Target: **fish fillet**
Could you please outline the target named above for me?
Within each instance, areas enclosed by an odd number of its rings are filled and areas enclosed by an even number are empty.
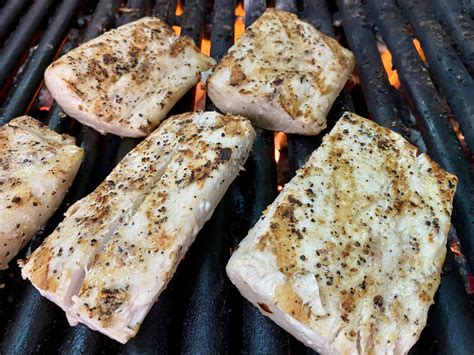
[[[0,269],[6,269],[10,261],[31,238],[43,227],[54,212],[60,205],[80,166],[83,155],[83,150],[75,145],[75,138],[65,135],[61,135],[49,129],[33,118],[28,116],[23,116],[14,119],[0,128],[0,214],[2,222],[0,226]]]
[[[326,127],[326,117],[333,103],[345,84],[354,67],[355,61],[351,52],[339,45],[337,41],[316,30],[313,26],[300,20],[293,14],[283,11],[269,9],[248,28],[217,66],[207,84],[209,96],[215,105],[223,112],[243,115],[250,118],[255,125],[267,129],[307,135],[316,135]]]
[[[425,154],[417,155],[417,149],[399,135],[370,121],[346,112],[305,165],[285,187],[233,254],[227,266],[227,274],[243,295],[269,317],[308,346],[323,354],[406,354],[417,340],[426,323],[427,313],[440,282],[440,275],[445,256],[453,197],[457,182],[456,177],[443,170]]]
[[[45,82],[53,97],[70,116],[104,134],[109,132],[124,137],[139,137],[148,135],[165,117],[174,104],[193,86],[199,81],[201,72],[208,70],[215,64],[215,60],[202,54],[191,39],[177,36],[167,24],[157,18],[146,17],[110,31],[78,47],[51,64],[45,72]]]
[[[123,343],[135,335],[149,310],[171,278],[180,260],[203,225],[210,217],[229,185],[237,175],[248,156],[255,138],[255,133],[249,121],[243,117],[222,115],[215,112],[185,114],[171,117],[124,158],[100,186],[90,195],[74,204],[68,211],[65,219],[32,256],[21,271],[40,292],[65,310],[71,323],[81,322]]]

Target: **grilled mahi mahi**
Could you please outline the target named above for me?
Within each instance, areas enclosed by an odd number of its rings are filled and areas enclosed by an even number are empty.
[[[227,273],[240,292],[267,316],[307,345],[324,354],[406,354],[416,341],[425,325],[428,311],[440,281],[440,275],[445,256],[452,204],[457,178],[442,169],[425,154],[417,155],[417,149],[399,135],[370,121],[346,112],[305,165],[287,185],[235,251],[227,266]]]
[[[74,138],[56,133],[29,116],[23,116],[14,119],[0,128],[0,214],[2,222],[0,226],[0,269],[6,269],[9,262],[20,250],[44,225],[61,203],[77,172],[81,163],[83,154],[82,149],[74,145]]]
[[[326,117],[332,105],[351,73],[355,62],[352,53],[338,44],[338,42],[316,30],[313,26],[300,20],[294,14],[269,8],[237,41],[218,65],[208,82],[208,95],[221,111],[243,115],[250,118],[254,124],[267,129],[309,135],[317,134],[326,127]]]
[[[45,72],[46,85],[54,98],[70,116],[102,133],[108,132],[125,137],[138,137],[148,135],[159,123],[173,106],[200,78],[200,73],[209,69],[216,63],[213,59],[200,53],[192,40],[186,37],[178,37],[170,27],[157,18],[147,17],[108,32],[78,47],[51,64]]]
[[[100,186],[92,193],[69,208],[63,222],[59,226],[33,254],[22,270],[23,276],[29,278],[40,292],[65,310],[71,323],[81,322],[123,343],[135,335],[149,310],[171,278],[180,260],[205,222],[209,219],[222,196],[245,162],[255,137],[255,133],[249,121],[243,117],[222,115],[214,112],[184,114],[171,117],[124,158]]]

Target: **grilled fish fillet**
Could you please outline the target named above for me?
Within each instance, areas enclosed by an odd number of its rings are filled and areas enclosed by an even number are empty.
[[[417,149],[399,135],[370,121],[346,112],[305,165],[285,187],[233,254],[227,266],[227,274],[243,295],[269,317],[308,346],[323,354],[406,354],[416,341],[425,325],[428,311],[440,281],[440,275],[445,256],[450,217],[457,179],[442,169],[425,154],[417,155]]]
[[[207,83],[209,96],[215,105],[223,112],[243,115],[250,118],[255,125],[267,129],[314,136],[326,127],[326,117],[332,105],[351,73],[355,63],[352,53],[338,44],[338,42],[316,30],[313,26],[300,20],[294,14],[269,8],[237,41],[218,65]]]
[[[8,263],[33,236],[43,227],[61,203],[77,172],[81,163],[83,155],[83,150],[75,145],[74,138],[56,133],[29,116],[22,116],[14,119],[0,128],[0,214],[2,222],[0,226],[0,269],[8,269]]]
[[[202,54],[191,39],[184,37],[178,37],[170,27],[158,18],[146,17],[108,32],[78,47],[51,64],[45,72],[45,82],[53,97],[70,116],[102,133],[108,132],[125,137],[138,137],[147,135],[163,120],[170,109],[200,78],[200,73],[212,67],[216,63],[213,59]]]
[[[147,313],[171,278],[180,260],[205,222],[209,219],[224,193],[241,168],[248,156],[256,134],[247,118],[236,116],[226,116],[213,112],[185,114],[171,117],[124,158],[106,179],[94,192],[70,207],[63,222],[59,226],[33,254],[22,270],[22,275],[30,280],[40,292],[65,310],[71,323],[81,322],[123,343],[134,336]]]

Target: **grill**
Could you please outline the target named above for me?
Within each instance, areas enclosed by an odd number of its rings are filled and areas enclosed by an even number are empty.
[[[336,2],[320,0],[245,0],[243,4],[232,0],[139,0],[63,1],[45,0],[2,0],[0,4],[0,65],[1,125],[26,112],[41,119],[57,132],[73,134],[85,151],[85,158],[75,182],[57,213],[20,254],[20,258],[35,249],[60,221],[67,206],[92,191],[105,177],[120,159],[137,144],[137,140],[108,135],[103,136],[67,117],[42,88],[43,72],[55,57],[115,26],[121,25],[146,15],[156,15],[192,39],[206,52],[219,60],[234,42],[234,31],[242,28],[243,9],[245,25],[249,25],[269,6],[293,12],[352,49],[357,59],[357,75],[339,96],[328,117],[329,130],[344,110],[354,111],[402,134],[428,153],[446,169],[459,177],[459,184],[454,205],[452,234],[441,284],[428,317],[428,324],[411,353],[470,354],[474,351],[474,333],[473,297],[465,290],[474,287],[469,270],[474,270],[474,176],[471,150],[474,146],[474,82],[474,31],[472,2],[457,0],[366,0],[343,0]],[[170,284],[149,313],[136,337],[123,346],[81,325],[69,327],[62,311],[44,298],[28,282],[22,281],[17,266],[0,273],[0,322],[1,354],[53,353],[84,354],[109,353],[143,354],[162,353],[208,354],[215,353],[308,354],[312,352],[279,328],[241,297],[226,277],[224,268],[232,249],[246,234],[278,192],[278,187],[289,179],[321,141],[321,137],[287,135],[285,147],[273,132],[259,131],[253,150],[243,173],[234,182],[180,265]],[[204,91],[198,86],[179,101],[170,114],[185,112],[196,108],[212,110],[214,106],[209,101],[204,105]],[[380,55],[382,50],[390,53],[400,81],[396,90],[390,83]],[[421,59],[413,41],[415,37],[421,44],[426,62]],[[278,142],[278,165],[275,159],[275,142]]]

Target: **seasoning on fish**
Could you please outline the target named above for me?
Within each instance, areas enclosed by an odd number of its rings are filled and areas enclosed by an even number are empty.
[[[355,61],[352,53],[341,46],[338,42],[315,29],[312,25],[298,19],[296,15],[283,11],[269,9],[248,28],[217,66],[207,84],[209,96],[215,105],[223,112],[243,115],[250,118],[254,124],[266,129],[306,135],[316,135],[326,127],[326,117],[333,103],[345,84],[354,67]]]
[[[203,225],[210,217],[228,187],[239,172],[248,156],[255,138],[255,132],[249,120],[239,116],[222,115],[215,112],[194,112],[171,117],[125,157],[95,191],[69,208],[63,222],[59,226],[33,254],[22,270],[23,277],[28,278],[41,293],[64,309],[71,323],[81,322],[123,343],[133,337],[151,307],[172,277],[177,266]]]
[[[125,137],[139,137],[148,135],[165,117],[174,104],[192,87],[200,80],[201,73],[211,68],[215,63],[214,59],[202,54],[190,38],[177,36],[167,24],[157,18],[146,17],[110,31],[78,47],[51,64],[45,72],[45,82],[53,97],[70,116],[102,133],[111,133]]]
[[[30,116],[23,116],[14,119],[0,128],[0,214],[2,222],[0,226],[0,270],[8,268],[8,264],[26,244],[46,223],[60,205],[80,166],[83,155],[83,150],[75,145],[75,139],[67,135],[61,135],[51,130]]]
[[[267,316],[307,345],[322,354],[406,354],[417,340],[426,324],[428,310],[438,287],[446,250],[447,235],[450,227],[450,219],[457,178],[441,168],[425,154],[418,154],[417,149],[398,134],[354,114],[346,113],[323,140],[323,144],[313,153],[306,164],[284,188],[233,254],[227,266],[227,273],[240,292]]]

